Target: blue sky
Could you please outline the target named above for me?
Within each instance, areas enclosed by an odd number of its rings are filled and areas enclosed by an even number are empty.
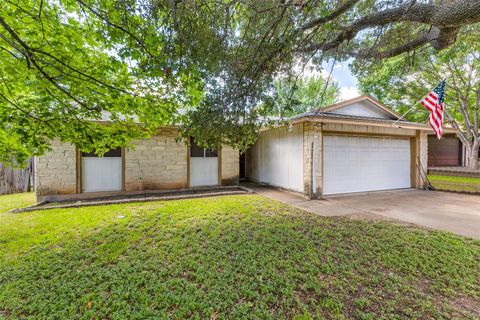
[[[344,100],[353,98],[361,95],[357,87],[358,83],[355,77],[353,76],[348,67],[348,62],[337,62],[333,68],[332,75],[333,79],[337,81],[340,87],[340,100]],[[331,63],[324,63],[324,70],[323,74],[328,76],[331,69]]]

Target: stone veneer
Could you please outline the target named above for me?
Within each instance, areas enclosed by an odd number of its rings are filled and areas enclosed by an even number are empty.
[[[178,133],[176,128],[161,128],[156,135],[148,139],[139,140],[134,142],[135,148],[125,150],[125,191],[155,190],[162,189],[179,189],[188,187],[187,173],[188,159],[188,150],[184,142],[176,140]]]
[[[223,185],[239,185],[239,151],[230,147],[226,146],[222,148],[221,155],[221,174],[222,172],[221,183]]]
[[[419,133],[417,136],[419,141],[417,142],[419,145],[419,153],[420,165],[422,169],[426,173],[427,173],[428,163],[428,132],[426,131],[419,131]],[[426,184],[421,178],[417,178],[416,188],[426,188],[425,184]]]
[[[76,167],[76,147],[67,143],[63,143],[56,139],[51,144],[51,151],[48,151],[44,156],[35,158],[35,179],[36,187],[35,187],[37,196],[56,195],[62,195],[75,194],[77,190]]]

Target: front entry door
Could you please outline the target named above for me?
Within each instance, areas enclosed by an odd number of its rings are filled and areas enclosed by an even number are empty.
[[[202,148],[196,145],[193,137],[190,142],[190,187],[209,186],[214,186],[219,184],[219,178],[218,176],[219,166],[218,152],[210,149]]]

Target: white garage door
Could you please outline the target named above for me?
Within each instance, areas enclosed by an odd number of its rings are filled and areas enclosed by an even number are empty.
[[[410,188],[410,143],[408,138],[404,139],[343,136],[324,136],[324,195],[392,189]]]

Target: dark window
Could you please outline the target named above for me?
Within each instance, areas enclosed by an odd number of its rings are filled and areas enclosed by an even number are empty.
[[[214,150],[202,148],[197,145],[192,137],[190,140],[190,157],[218,157],[218,152]]]
[[[208,157],[218,157],[218,152],[216,150],[206,149],[205,152],[205,156]]]
[[[117,149],[112,149],[107,152],[102,156],[104,157],[121,157],[121,148],[115,148]],[[98,157],[98,155],[96,155],[95,151],[91,152],[82,152],[82,157]]]
[[[197,145],[192,137],[190,140],[190,157],[204,157],[204,149],[200,147]]]

